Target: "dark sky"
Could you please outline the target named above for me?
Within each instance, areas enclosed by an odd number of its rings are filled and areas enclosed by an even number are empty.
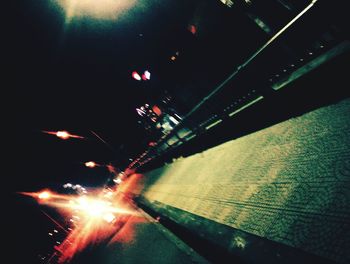
[[[14,74],[9,89],[12,96],[11,107],[3,112],[10,114],[15,128],[14,138],[8,141],[15,143],[14,157],[16,173],[17,187],[21,190],[69,180],[85,181],[89,184],[98,184],[99,180],[92,180],[85,176],[86,171],[80,164],[88,159],[104,163],[112,162],[123,169],[130,158],[134,158],[145,150],[150,139],[143,127],[138,124],[138,118],[135,108],[158,99],[166,89],[186,105],[179,112],[184,113],[222,81],[239,65],[267,41],[268,35],[262,30],[238,8],[227,8],[219,1],[195,0],[142,0],[123,12],[114,20],[98,20],[84,17],[74,18],[67,24],[65,12],[55,4],[56,0],[21,0],[16,2],[12,16],[8,22],[10,46],[6,53],[10,60],[9,64]],[[63,130],[86,137],[86,140],[74,140],[63,141],[50,135],[42,134],[42,130],[56,131]],[[151,72],[151,81],[138,82],[131,78],[131,72],[135,70],[141,72],[146,69]],[[252,10],[267,15],[271,13],[265,4]],[[196,37],[188,31],[189,25],[196,25]],[[169,58],[180,51],[179,59],[174,64]],[[95,132],[107,142],[108,147],[95,137],[91,131]],[[299,38],[287,49],[299,47]],[[267,74],[274,73],[273,62],[263,68],[273,68]],[[271,1],[272,6],[281,8],[279,1]],[[285,10],[279,15],[288,13],[291,18],[294,13]],[[298,54],[291,51],[288,56]]]
[[[88,160],[95,160],[102,163],[113,162],[118,166],[125,166],[126,161],[143,151],[147,145],[147,132],[137,123],[138,119],[135,108],[158,98],[165,88],[165,75],[171,56],[178,48],[184,35],[189,34],[186,28],[194,10],[191,1],[160,1],[154,0],[140,1],[113,21],[84,18],[74,19],[65,25],[65,13],[49,1],[40,1],[28,0],[16,6],[16,19],[12,32],[14,41],[10,51],[12,56],[11,61],[15,71],[14,107],[16,135],[15,161],[22,166],[16,167],[17,175],[27,174],[19,185],[19,189],[28,188],[75,179],[84,181],[86,177],[94,177],[91,173],[81,177],[79,175],[87,173],[81,166],[81,162]],[[42,130],[56,131],[63,130],[86,137],[86,140],[74,140],[63,141],[53,136],[41,133]],[[141,71],[148,69],[151,73],[151,80],[147,82],[138,82],[130,77],[133,70]],[[95,137],[91,131],[95,132],[109,144],[109,147]],[[99,180],[87,180],[87,184],[98,184]]]
[[[122,170],[128,163],[130,158],[134,158],[145,150],[150,140],[150,136],[138,122],[138,117],[135,108],[147,103],[157,102],[166,89],[180,101],[178,111],[183,114],[190,109],[201,97],[206,95],[231,72],[235,65],[239,63],[266,38],[256,25],[239,12],[235,13],[217,1],[196,1],[152,0],[136,1],[136,5],[121,13],[116,20],[95,20],[88,18],[76,18],[67,23],[65,13],[54,4],[54,0],[41,1],[27,0],[16,6],[13,26],[11,30],[13,43],[10,49],[11,61],[14,71],[13,103],[15,122],[15,161],[22,166],[15,166],[17,178],[23,179],[17,186],[20,190],[55,183],[63,183],[69,179],[78,181],[82,184],[99,184],[105,175],[95,179],[80,165],[87,160],[95,160],[102,163],[112,162]],[[42,134],[42,130],[56,131],[63,130],[86,137],[86,140],[74,140],[63,141],[50,135]],[[148,69],[151,73],[151,81],[136,82],[130,75],[135,70],[141,72]],[[228,33],[229,25],[236,25],[234,38]],[[95,137],[91,131],[95,132],[107,142],[108,147]],[[195,37],[188,29],[190,25],[195,25],[197,30]],[[175,63],[169,59],[177,52],[181,55]]]
[[[13,73],[10,92],[11,104],[5,113],[11,118],[11,137],[7,140],[11,147],[11,169],[8,177],[13,200],[10,219],[14,247],[20,260],[13,263],[33,263],[38,253],[53,246],[47,244],[47,231],[53,225],[41,212],[34,200],[15,194],[19,191],[38,191],[45,188],[59,189],[63,184],[70,182],[88,187],[102,186],[110,175],[104,167],[90,170],[83,165],[84,161],[93,160],[101,164],[111,163],[121,170],[133,158],[144,151],[148,142],[148,133],[137,123],[138,119],[135,108],[158,98],[165,88],[166,74],[171,57],[183,41],[183,36],[190,34],[187,29],[188,22],[193,13],[192,1],[162,1],[154,0],[136,1],[137,5],[121,14],[117,20],[111,21],[92,20],[86,18],[74,19],[66,25],[64,12],[52,4],[51,0],[27,0],[16,2],[10,26],[10,47],[7,54],[10,58],[10,67]],[[41,133],[47,131],[67,130],[72,133],[85,137],[85,139],[71,139],[64,141],[52,135]],[[130,77],[133,70],[141,71],[148,69],[151,73],[151,80],[147,82],[138,82]],[[97,133],[108,145],[99,140],[92,132]]]

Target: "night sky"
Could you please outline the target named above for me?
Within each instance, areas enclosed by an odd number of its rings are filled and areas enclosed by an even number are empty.
[[[15,20],[11,28],[11,65],[14,70],[13,109],[15,124],[15,155],[14,159],[19,166],[15,166],[17,183],[16,190],[22,190],[42,188],[49,184],[63,183],[69,180],[78,181],[82,184],[102,184],[108,175],[96,176],[81,165],[83,161],[94,160],[100,163],[110,163],[123,170],[131,160],[146,150],[149,142],[156,139],[151,135],[137,122],[139,118],[135,109],[146,103],[158,103],[166,90],[172,95],[178,112],[183,115],[230,73],[234,67],[265,41],[266,37],[256,26],[239,12],[233,13],[218,1],[166,1],[152,0],[136,1],[136,5],[124,10],[113,20],[92,19],[84,17],[74,18],[68,22],[65,13],[54,0],[40,1],[24,1],[15,7]],[[63,141],[51,135],[43,134],[42,130],[47,131],[65,130],[83,136],[85,140],[74,139]],[[151,71],[151,80],[138,82],[130,76],[134,70],[141,73],[145,70]],[[228,32],[228,25],[236,25],[234,39]],[[178,52],[178,59],[175,64],[170,58]],[[192,24],[196,26],[195,36],[189,29]],[[97,138],[93,132],[98,134],[108,145]]]
[[[95,20],[87,18],[74,19],[65,25],[65,12],[51,1],[24,1],[16,9],[16,21],[14,31],[14,43],[11,50],[13,57],[12,61],[15,71],[15,83],[14,98],[16,134],[16,159],[21,164],[20,175],[25,171],[27,175],[19,187],[23,188],[74,179],[75,174],[78,180],[83,180],[79,175],[87,171],[82,171],[80,162],[95,160],[102,163],[112,162],[119,167],[125,166],[128,160],[143,152],[147,145],[148,134],[137,122],[138,118],[135,108],[158,98],[166,85],[166,73],[170,56],[176,51],[187,26],[193,8],[184,1],[138,1],[137,5],[125,11],[115,20]],[[85,140],[71,140],[63,141],[51,135],[41,133],[42,130],[51,131],[64,130],[86,137]],[[138,82],[130,77],[133,70],[139,71],[148,70],[153,74],[149,82]],[[95,132],[109,144],[108,146],[98,139],[91,131]],[[99,180],[83,179],[90,183],[99,183]]]
[[[92,169],[86,168],[83,163],[90,160],[103,164],[111,163],[117,168],[122,170],[134,158],[145,150],[149,141],[149,135],[139,123],[135,108],[158,98],[166,85],[166,75],[171,55],[176,52],[183,36],[190,34],[187,29],[189,19],[193,12],[193,5],[184,1],[136,1],[137,5],[123,12],[113,21],[84,18],[75,19],[65,24],[65,12],[52,1],[25,0],[15,6],[11,28],[10,67],[13,72],[11,95],[11,128],[11,153],[10,190],[13,203],[11,211],[11,236],[14,240],[12,244],[18,254],[11,257],[20,258],[13,263],[33,263],[41,249],[52,246],[47,244],[47,229],[52,227],[52,223],[43,215],[33,199],[21,196],[16,193],[22,191],[38,191],[44,188],[60,190],[63,184],[70,182],[89,187],[103,186],[111,175],[104,167]],[[41,132],[63,130],[85,137],[83,139],[61,140],[53,135],[49,135]],[[130,77],[133,70],[141,71],[148,69],[151,73],[151,80],[147,82],[138,82]],[[98,139],[94,133],[103,139],[107,144]]]

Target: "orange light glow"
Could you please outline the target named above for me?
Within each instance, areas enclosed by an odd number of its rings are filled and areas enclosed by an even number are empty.
[[[49,199],[51,196],[50,192],[46,191],[42,191],[44,192],[39,193],[38,198],[41,199]]]
[[[57,137],[64,139],[68,139],[70,136],[68,132],[66,131],[57,131],[56,134]]]
[[[54,135],[64,140],[66,140],[70,138],[76,138],[83,139],[84,137],[78,135],[70,134],[69,132],[65,131],[41,131],[44,133]]]
[[[110,223],[116,218],[112,213],[108,213],[104,215],[103,218],[106,222]]]
[[[155,104],[152,108],[153,112],[158,116],[160,116],[162,113],[161,109],[156,105]]]
[[[40,202],[44,202],[46,206],[50,206],[56,208],[68,221],[71,226],[67,228],[59,227],[67,233],[66,238],[58,244],[54,246],[55,251],[50,258],[58,254],[59,258],[58,263],[66,263],[73,259],[76,254],[82,251],[87,247],[96,243],[105,242],[109,244],[114,243],[131,243],[134,238],[134,230],[138,224],[148,223],[145,218],[136,207],[133,203],[131,199],[135,194],[139,193],[142,186],[138,181],[142,178],[140,174],[129,175],[116,189],[106,188],[96,189],[88,193],[90,195],[82,194],[79,195],[75,194],[58,194],[48,190],[44,190],[39,192],[27,193],[20,193],[35,198]],[[48,234],[51,236],[59,230],[56,229]],[[55,220],[50,218],[53,221],[57,224]]]
[[[91,168],[93,168],[97,166],[97,164],[95,162],[91,161],[87,162],[85,162],[85,166]]]
[[[18,193],[24,195],[29,196],[35,198],[38,202],[48,204],[52,203],[56,203],[61,202],[66,200],[66,195],[63,195],[55,193],[49,190],[43,190],[39,192],[20,192]]]

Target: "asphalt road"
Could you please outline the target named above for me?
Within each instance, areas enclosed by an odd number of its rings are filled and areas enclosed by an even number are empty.
[[[119,230],[119,234],[109,243],[98,244],[86,250],[73,259],[72,263],[85,263],[113,264],[152,263],[174,264],[185,263],[210,263],[202,257],[159,223],[142,210],[138,208],[134,208],[135,215],[131,216],[122,228]]]

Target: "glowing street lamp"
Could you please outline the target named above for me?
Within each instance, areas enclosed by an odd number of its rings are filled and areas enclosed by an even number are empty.
[[[51,197],[51,193],[47,191],[42,191],[42,192],[38,194],[38,198],[41,199],[45,200],[50,198]]]
[[[76,138],[83,139],[84,137],[78,135],[70,134],[69,132],[65,131],[41,131],[44,133],[54,135],[64,140],[66,140],[70,138]]]
[[[69,138],[70,136],[70,134],[66,131],[57,131],[56,134],[57,137],[64,139],[64,140]]]
[[[85,162],[85,166],[89,168],[93,168],[97,166],[101,166],[93,161],[87,161],[89,162]]]
[[[53,2],[61,8],[65,13],[66,19],[66,23],[71,22],[73,18],[88,18],[91,20],[110,21],[114,21],[118,19],[120,15],[125,13],[131,8],[136,5],[137,1],[135,0],[118,0],[120,1],[112,0],[78,0],[53,0],[49,2]]]

